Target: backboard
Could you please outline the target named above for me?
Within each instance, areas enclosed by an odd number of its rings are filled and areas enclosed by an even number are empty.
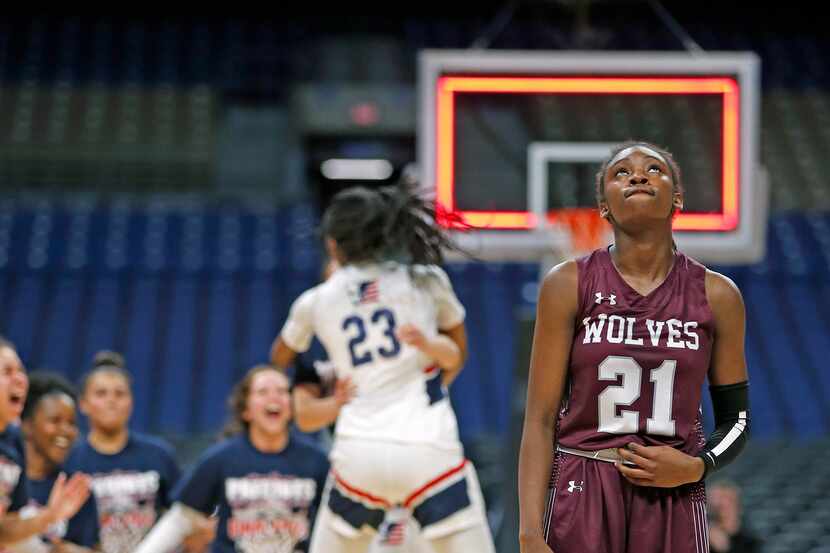
[[[419,56],[418,161],[425,186],[442,208],[476,230],[455,233],[457,241],[481,258],[497,260],[534,260],[552,250],[567,250],[569,237],[555,224],[560,211],[595,206],[594,173],[613,145],[632,138],[653,142],[672,151],[684,174],[685,210],[673,222],[678,247],[703,262],[750,263],[763,256],[768,194],[758,163],[759,108],[759,59],[751,52],[722,52],[699,55],[671,52],[450,51],[425,50]]]

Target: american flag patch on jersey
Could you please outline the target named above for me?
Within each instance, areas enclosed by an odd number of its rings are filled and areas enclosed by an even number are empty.
[[[377,280],[372,280],[370,281],[364,281],[359,283],[353,293],[353,304],[364,304],[378,302],[379,300],[379,286]]]
[[[391,546],[403,545],[404,544],[406,521],[399,521],[397,522],[386,523],[381,528],[380,532],[381,534],[381,544]]]

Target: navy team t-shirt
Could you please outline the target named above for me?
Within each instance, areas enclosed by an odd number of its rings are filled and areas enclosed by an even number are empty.
[[[58,539],[91,548],[98,544],[98,519],[94,501],[87,501],[74,518],[78,517],[82,519],[83,524],[71,524],[67,521],[62,521],[52,525],[42,537],[44,541],[51,543],[54,539]],[[29,511],[34,515],[47,504],[50,493],[58,475],[57,472],[44,479],[29,478],[28,482],[30,499],[28,504],[21,512]],[[69,530],[70,525],[72,529],[71,534]]]
[[[329,463],[323,450],[309,439],[292,432],[285,448],[279,452],[262,452],[256,449],[245,434],[228,439],[208,449],[182,479],[174,492],[174,500],[208,515],[212,514],[217,506],[219,520],[216,538],[212,545],[211,553],[234,553],[238,551],[267,551],[277,553],[307,552],[309,536],[329,468]]]
[[[127,444],[119,453],[105,454],[97,451],[85,440],[71,452],[65,464],[66,473],[84,472],[91,477],[92,496],[97,506],[100,541],[104,553],[131,553],[155,523],[161,511],[171,506],[171,492],[181,474],[171,447],[162,440],[131,432]],[[70,520],[68,533],[73,534],[82,531],[75,526],[93,523],[87,516],[77,516]]]
[[[14,425],[8,425],[4,431],[0,433],[0,515],[21,510],[29,502],[28,485],[25,469],[25,452],[22,435],[19,428]]]

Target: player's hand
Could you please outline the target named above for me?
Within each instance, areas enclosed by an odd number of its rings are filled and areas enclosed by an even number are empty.
[[[66,520],[74,516],[87,500],[90,493],[90,479],[88,475],[81,473],[77,473],[67,480],[66,473],[61,473],[52,487],[47,504],[43,511],[50,524],[59,521]]]
[[[415,325],[409,324],[404,324],[399,327],[396,333],[398,339],[403,342],[416,348],[422,350],[427,346],[428,341],[425,335]]]
[[[350,377],[346,377],[337,380],[334,387],[333,396],[337,404],[342,407],[357,395],[357,386],[352,381]]]
[[[520,553],[553,553],[552,549],[547,545],[543,537],[538,536],[530,538],[526,540],[520,540]]]
[[[77,545],[70,542],[66,542],[61,540],[58,540],[52,543],[51,553],[94,553],[94,550],[89,548]]]
[[[183,541],[184,550],[188,553],[203,553],[216,537],[218,522],[218,517],[213,516],[202,518],[193,521],[194,526],[192,531]]]
[[[717,552],[724,552],[729,551],[731,544],[731,540],[729,534],[722,528],[717,525],[713,525],[709,527],[709,532],[708,536],[711,550]]]
[[[681,451],[669,446],[645,446],[631,442],[627,448],[618,448],[619,453],[625,460],[635,463],[636,467],[627,466],[619,462],[615,464],[620,473],[631,483],[640,486],[645,486],[669,488],[697,481],[703,476],[703,462],[698,458],[686,454]]]

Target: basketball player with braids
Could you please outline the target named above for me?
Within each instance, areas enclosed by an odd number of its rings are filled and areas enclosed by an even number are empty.
[[[343,401],[327,405],[338,416],[330,459],[332,466],[325,497],[312,534],[310,553],[364,553],[369,546],[386,547],[402,541],[400,530],[418,540],[427,540],[435,553],[494,552],[475,470],[465,458],[446,388],[456,378],[466,358],[465,310],[459,302],[444,271],[436,265],[442,261],[442,248],[452,245],[433,223],[430,207],[406,185],[372,189],[354,186],[335,195],[321,220],[327,252],[341,267],[326,281],[306,291],[292,305],[289,316],[272,347],[272,362],[285,369],[317,337],[325,348],[339,379],[353,383],[355,394],[347,393]],[[306,397],[297,407],[298,418],[327,398]],[[321,413],[320,420],[327,424],[330,418]]]
[[[684,206],[679,167],[667,151],[643,141],[617,146],[596,177],[600,215],[613,226],[614,244],[556,266],[546,275],[540,289],[530,371],[525,421],[519,462],[520,540],[522,553],[572,553],[590,551],[609,553],[702,553],[708,551],[704,479],[736,458],[746,442],[749,422],[748,381],[744,351],[744,305],[739,291],[730,279],[708,269],[676,250],[672,236],[672,215]],[[702,386],[708,374],[717,427],[706,441],[702,433],[700,410]]]

